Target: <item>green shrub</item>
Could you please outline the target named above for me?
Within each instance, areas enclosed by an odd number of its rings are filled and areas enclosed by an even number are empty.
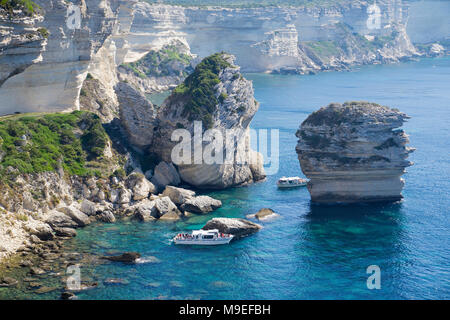
[[[2,142],[0,148],[4,155],[0,163],[0,178],[5,174],[6,168],[10,166],[17,169],[21,173],[32,173],[53,171],[61,166],[67,174],[84,176],[94,174],[94,172],[86,167],[87,161],[102,156],[108,137],[97,115],[86,112],[77,111],[69,114],[51,114],[40,116],[25,116],[12,120],[0,121],[0,138]],[[81,129],[82,133],[81,139],[74,134]]]
[[[30,0],[0,0],[0,7],[4,9],[9,12],[9,14],[13,15],[13,10],[17,10],[19,9],[23,10],[24,13],[30,16],[31,16],[37,12],[40,8],[37,4]]]

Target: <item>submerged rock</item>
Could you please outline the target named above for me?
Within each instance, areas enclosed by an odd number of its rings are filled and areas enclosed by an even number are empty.
[[[194,197],[196,193],[193,191],[181,188],[179,188],[171,186],[167,186],[163,192],[163,196],[168,196],[171,200],[171,201],[177,205],[181,205],[185,203],[188,200]]]
[[[234,218],[214,218],[208,221],[202,229],[205,230],[218,229],[222,233],[232,234],[237,238],[239,238],[247,236],[257,232],[263,227],[259,225],[244,219]]]
[[[42,223],[35,227],[32,231],[33,234],[43,241],[46,241],[54,239],[55,234],[53,233],[52,229],[48,224]]]
[[[299,139],[296,149],[303,173],[310,179],[308,186],[312,201],[324,203],[348,202],[397,201],[402,199],[401,192],[405,181],[401,177],[405,172],[405,168],[413,164],[405,159],[414,149],[405,146],[409,141],[408,137],[403,130],[393,130],[403,125],[408,116],[400,111],[368,102],[348,102],[344,104],[331,104],[311,114],[301,125],[296,135]]]
[[[131,263],[135,263],[137,259],[139,259],[141,256],[142,255],[136,252],[127,252],[122,254],[114,256],[104,256],[102,257],[103,259],[115,262]]]

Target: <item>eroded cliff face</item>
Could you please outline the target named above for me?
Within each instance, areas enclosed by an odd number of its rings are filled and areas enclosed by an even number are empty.
[[[265,177],[260,154],[250,149],[249,125],[259,106],[254,98],[252,84],[241,75],[239,67],[234,64],[235,60],[234,56],[227,54],[216,54],[203,60],[196,68],[193,74],[186,79],[184,83],[175,89],[173,94],[168,98],[158,112],[158,128],[154,135],[151,150],[163,160],[167,162],[175,162],[182,180],[196,187],[220,189],[243,184],[259,180]],[[178,129],[182,129],[188,135],[179,140],[172,141],[172,135]],[[186,156],[180,163],[173,158],[182,154]],[[204,98],[213,103],[200,106],[197,102],[202,102]],[[211,73],[215,73],[218,79],[208,79]],[[212,97],[206,97],[199,93],[208,92]],[[176,145],[186,147],[182,153]]]
[[[401,177],[405,172],[405,168],[413,164],[406,158],[414,149],[407,147],[408,137],[403,130],[398,129],[408,117],[400,111],[368,102],[349,102],[344,104],[331,104],[311,114],[301,125],[296,135],[299,139],[296,149],[303,173],[310,179],[308,186],[312,201],[325,203],[348,202],[395,201],[400,200],[404,181]]]
[[[0,55],[0,72],[1,76],[0,97],[2,104],[1,113],[50,111],[73,110],[79,108],[79,93],[87,72],[90,62],[109,36],[113,33],[117,20],[117,14],[121,0],[81,0],[72,2],[77,6],[81,18],[79,25],[75,17],[76,13],[67,9],[73,4],[63,0],[35,0],[41,8],[40,15],[31,18],[24,16],[19,13],[12,19],[5,14],[1,14],[2,24],[2,51]]]

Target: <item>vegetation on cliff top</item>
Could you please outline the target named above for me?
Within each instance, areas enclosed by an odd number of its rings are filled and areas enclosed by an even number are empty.
[[[188,76],[184,82],[174,89],[172,96],[175,98],[180,98],[186,101],[182,115],[186,117],[191,121],[197,120],[201,120],[206,128],[211,128],[212,124],[212,115],[216,110],[219,101],[216,97],[215,86],[220,83],[219,75],[222,70],[232,65],[223,58],[223,53],[216,53],[204,59],[198,64],[193,73]]]
[[[9,166],[15,169],[20,173],[34,173],[54,171],[61,167],[67,174],[85,176],[98,174],[91,164],[100,162],[108,141],[108,137],[98,117],[92,113],[77,111],[71,113],[24,116],[0,119],[0,177],[4,176],[8,171]]]
[[[30,0],[0,0],[0,7],[7,11],[8,13],[12,15],[13,14],[13,10],[17,10],[21,9],[26,14],[30,16],[37,12],[40,8],[37,4]]]
[[[122,67],[133,72],[137,77],[144,78],[151,76],[157,77],[174,75],[177,76],[186,76],[188,71],[184,69],[189,69],[192,57],[186,54],[180,53],[174,45],[170,45],[159,51],[152,50],[141,59],[135,62],[122,64]]]

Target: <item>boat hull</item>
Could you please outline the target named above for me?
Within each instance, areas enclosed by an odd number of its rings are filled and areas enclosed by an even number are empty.
[[[188,240],[174,239],[174,243],[178,245],[203,245],[208,246],[217,245],[228,244],[233,239],[231,238],[227,239],[223,239],[203,240]]]

